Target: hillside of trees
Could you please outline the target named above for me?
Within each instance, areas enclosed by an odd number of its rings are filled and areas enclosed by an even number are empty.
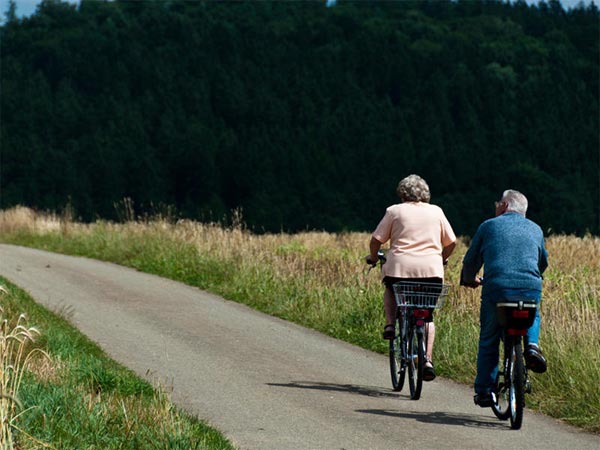
[[[230,216],[232,209],[242,209],[245,223],[256,232],[373,230],[389,204],[397,202],[395,187],[402,177],[417,172],[431,184],[432,202],[443,207],[457,234],[471,235],[481,221],[493,214],[493,203],[507,187],[523,191],[530,200],[529,216],[548,233],[600,233],[599,94],[599,9],[590,2],[565,11],[557,0],[530,6],[523,1],[340,1],[328,8],[324,2],[126,1],[82,0],[80,7],[55,0],[44,0],[33,17],[18,19],[12,1],[7,6],[1,32],[0,208],[21,204],[43,210],[61,210],[68,204],[81,220],[118,219],[116,204],[130,197],[137,212],[152,214],[172,206],[180,217],[206,221]]]

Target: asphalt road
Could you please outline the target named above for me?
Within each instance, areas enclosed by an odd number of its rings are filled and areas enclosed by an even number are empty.
[[[512,431],[507,422],[499,422],[489,409],[481,409],[473,405],[471,388],[440,378],[425,384],[420,401],[411,401],[406,392],[396,393],[391,390],[386,356],[375,354],[290,323],[260,313],[189,286],[112,264],[0,244],[0,274],[26,290],[40,303],[52,310],[70,310],[72,322],[85,334],[100,345],[110,356],[150,381],[159,380],[173,387],[172,401],[219,429],[240,449],[280,450],[293,449],[381,449],[404,448],[437,449],[563,449],[582,450],[600,448],[600,436],[587,434],[545,416],[526,410],[522,430]]]

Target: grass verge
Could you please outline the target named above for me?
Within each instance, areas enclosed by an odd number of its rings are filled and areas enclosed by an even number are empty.
[[[12,378],[7,385],[16,387],[9,393],[3,392],[12,400],[3,417],[6,430],[2,437],[2,449],[113,449],[233,449],[230,443],[221,435],[198,420],[177,409],[170,403],[168,393],[160,386],[152,386],[109,358],[92,342],[72,327],[67,320],[39,306],[23,291],[0,276],[0,285],[4,287],[0,298],[6,330],[15,330],[27,317],[27,324],[34,324],[39,333],[34,339],[23,340],[25,347],[19,352],[7,352],[1,368],[4,377]],[[9,337],[8,342],[16,340],[3,330],[0,338]],[[20,383],[15,383],[15,377],[20,377]]]

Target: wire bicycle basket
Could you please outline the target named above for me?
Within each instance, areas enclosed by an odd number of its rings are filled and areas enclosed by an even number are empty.
[[[450,288],[449,284],[414,282],[403,281],[393,284],[393,288],[397,305],[400,306],[409,306],[415,308],[424,308],[431,309],[440,308],[448,294]]]

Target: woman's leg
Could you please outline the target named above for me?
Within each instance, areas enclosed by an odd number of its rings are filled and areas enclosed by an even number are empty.
[[[426,323],[425,333],[426,339],[426,358],[428,361],[432,361],[432,357],[434,341],[435,337],[435,325],[433,321]]]
[[[386,286],[384,293],[384,308],[386,319],[386,324],[394,324],[396,317],[396,311],[397,307],[394,295],[391,288]]]

